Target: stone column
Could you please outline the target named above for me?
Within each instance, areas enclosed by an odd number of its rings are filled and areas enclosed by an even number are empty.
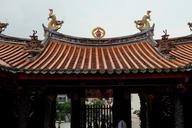
[[[187,86],[186,87],[185,91],[183,91],[180,95],[180,97],[178,97],[180,102],[180,106],[183,108],[184,126],[186,128],[192,128],[192,122],[191,118],[192,112],[192,101],[191,103],[192,99],[192,89],[191,84]],[[183,107],[182,105],[183,102]]]
[[[29,121],[31,120],[31,116],[33,111],[32,110],[32,100],[30,95],[26,89],[21,86],[18,86],[16,90],[15,103],[15,111],[14,111],[16,119],[17,119],[17,127],[20,128],[29,128]]]
[[[80,111],[81,107],[81,101],[80,92],[76,90],[76,91],[73,92],[73,94],[71,94],[71,103],[72,107],[71,114],[71,128],[80,128],[81,124],[80,125],[81,115],[81,109]]]
[[[175,128],[184,128],[184,120],[183,109],[183,105],[182,98],[180,94],[179,94],[175,96]]]
[[[8,91],[3,89],[0,89],[0,127],[4,127],[9,128],[15,127],[16,128],[17,126],[16,118],[15,113],[15,104],[14,102],[15,96],[12,91]]]
[[[140,102],[140,114],[139,115],[141,123],[140,122],[140,127],[143,128],[148,128],[148,121],[149,123],[148,117],[149,119],[148,114],[148,108],[149,110],[148,105],[146,100],[146,96],[143,94],[139,94]]]
[[[45,110],[44,108],[45,104],[44,106],[45,101],[44,96],[43,96],[41,91],[37,90],[39,91],[32,91],[33,94],[30,97],[31,101],[32,111],[31,110],[29,117],[30,115],[30,120],[28,122],[29,126],[28,124],[29,127],[27,128],[43,128],[44,126],[44,112],[45,114],[44,110]]]
[[[130,93],[123,89],[118,88],[114,88],[113,91],[114,100],[113,103],[113,124],[114,128],[116,128],[118,125],[119,121],[124,120],[128,128],[132,127],[131,126],[131,98]]]
[[[16,115],[18,126],[18,128],[28,128],[28,122],[30,118],[31,110],[31,103],[28,96],[24,95],[18,95],[16,99]]]
[[[154,96],[154,97],[152,102],[150,103],[151,109],[149,112],[149,128],[173,128],[175,127],[174,122],[174,95],[166,94],[162,94],[156,95],[158,94],[152,96]]]
[[[142,117],[141,120],[141,128],[145,127],[148,128],[152,128],[157,127],[159,126],[158,122],[160,121],[159,116],[161,114],[157,113],[160,111],[158,107],[159,107],[159,101],[158,96],[157,96],[153,94],[145,94],[139,98],[141,98],[141,110],[140,117]]]
[[[56,107],[56,96],[54,95],[49,95],[45,96],[45,107],[44,114],[45,112],[44,119],[44,128],[55,128],[55,121]]]

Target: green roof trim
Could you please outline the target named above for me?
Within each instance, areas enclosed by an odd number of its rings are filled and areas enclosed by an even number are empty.
[[[81,70],[77,69],[77,70],[70,69],[62,70],[46,70],[48,69],[42,70],[37,70],[25,69],[11,68],[13,67],[0,66],[0,72],[6,72],[14,74],[20,73],[29,74],[52,74],[50,75],[59,74],[92,74],[136,74],[143,73],[141,74],[150,73],[169,73],[184,72],[188,72],[192,71],[192,65],[189,66],[176,68],[162,69],[119,69],[101,70],[91,70],[87,69]]]

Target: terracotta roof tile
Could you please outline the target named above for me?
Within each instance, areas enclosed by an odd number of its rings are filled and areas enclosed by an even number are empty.
[[[48,70],[55,69],[86,69],[103,70],[107,69],[111,70],[116,69],[144,69],[167,68],[175,68],[181,65],[177,65],[177,64],[181,64],[181,62],[176,64],[176,63],[167,60],[160,55],[159,54],[149,43],[150,42],[142,41],[135,43],[126,45],[122,45],[102,47],[83,46],[75,45],[70,45],[66,43],[60,42],[51,41],[47,48],[49,50],[45,50],[37,59],[32,62],[28,62],[23,68],[42,69],[40,70],[46,69],[50,69]]]
[[[135,65],[135,61],[134,63],[135,59],[129,55],[131,54],[127,52],[129,51],[126,51],[125,46],[122,47],[123,53],[123,54],[127,56],[124,56],[127,63],[130,63],[130,67],[128,68],[132,69],[130,68],[136,69],[134,68],[139,69],[139,67],[136,63]],[[121,48],[120,47],[120,49],[121,49]]]
[[[166,70],[173,69],[182,68],[192,63],[192,43],[187,43],[177,44],[175,49],[174,49],[169,53],[176,58],[172,60],[167,59],[161,54],[158,51],[151,43],[150,40],[142,35],[142,38],[137,38],[137,40],[131,37],[127,40],[124,36],[123,39],[114,39],[114,43],[111,38],[107,43],[107,39],[101,40],[97,45],[96,40],[86,39],[79,40],[81,39],[73,39],[78,43],[71,42],[65,38],[63,39],[49,38],[47,44],[41,53],[35,58],[29,61],[28,57],[29,53],[26,52],[24,44],[14,43],[0,43],[0,64],[4,64],[5,66],[9,66],[19,70],[24,70],[30,72],[32,71],[37,73],[40,72],[44,73],[48,72],[69,73],[74,72],[78,73],[81,72],[86,73],[98,71],[101,73],[106,72],[110,73],[117,72],[115,73],[127,72],[132,71],[136,73],[140,70],[142,71],[149,70]],[[84,42],[89,42],[88,45]],[[89,43],[93,41],[93,44]],[[104,44],[101,43],[103,40]]]
[[[10,67],[10,65],[1,60],[0,61],[0,66],[3,66]]]
[[[175,50],[174,48],[170,53],[172,55],[176,57],[176,61],[184,64],[191,64],[192,62],[192,43],[188,43],[186,44],[180,44],[175,46]]]

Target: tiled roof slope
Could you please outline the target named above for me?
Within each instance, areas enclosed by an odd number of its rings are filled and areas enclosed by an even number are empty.
[[[187,64],[187,63],[191,64],[192,62],[192,42],[188,44],[186,44],[176,45],[176,48],[169,53],[176,57],[177,60],[179,61]]]
[[[61,74],[65,73],[69,74],[74,73],[111,73],[135,73],[142,72],[140,73],[151,72],[160,72],[164,71],[166,72],[173,71],[173,72],[185,69],[191,63],[192,59],[188,58],[192,53],[190,51],[192,48],[192,44],[184,44],[176,46],[176,49],[171,52],[177,59],[169,60],[163,57],[154,46],[155,41],[151,37],[151,30],[149,30],[130,36],[115,38],[98,39],[80,38],[68,36],[59,33],[46,30],[49,35],[47,39],[46,45],[42,53],[33,60],[28,59],[28,54],[25,49],[25,45],[21,40],[21,44],[14,41],[5,41],[7,42],[0,41],[0,60],[10,66],[6,69],[3,65],[0,70],[4,70],[16,73],[16,72],[33,73],[47,73],[54,74],[56,73]],[[186,51],[182,52],[185,47]]]
[[[175,46],[175,48],[169,53],[172,55],[176,58],[176,60],[186,64],[191,65],[192,63],[192,35],[189,35],[189,36],[177,38],[170,39],[169,41],[171,41]]]
[[[13,64],[15,63],[22,58],[24,59],[28,54],[29,53],[25,53],[23,49],[24,49],[26,42],[30,42],[30,40],[28,39],[19,38],[15,37],[8,36],[1,34],[0,35],[0,65],[2,66],[9,67],[13,67],[12,63]]]

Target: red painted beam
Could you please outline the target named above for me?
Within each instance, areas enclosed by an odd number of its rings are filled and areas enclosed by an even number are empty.
[[[47,74],[19,74],[15,75],[16,79],[21,80],[127,80],[150,79],[166,79],[173,78],[177,79],[178,78],[182,78],[191,77],[192,75],[192,73],[188,72],[182,72],[178,73],[163,73],[149,74],[151,73],[145,74],[128,74],[116,75],[118,74],[110,75],[93,75],[89,74],[87,75],[83,74],[75,75],[76,74],[65,75],[53,74],[55,75]]]

